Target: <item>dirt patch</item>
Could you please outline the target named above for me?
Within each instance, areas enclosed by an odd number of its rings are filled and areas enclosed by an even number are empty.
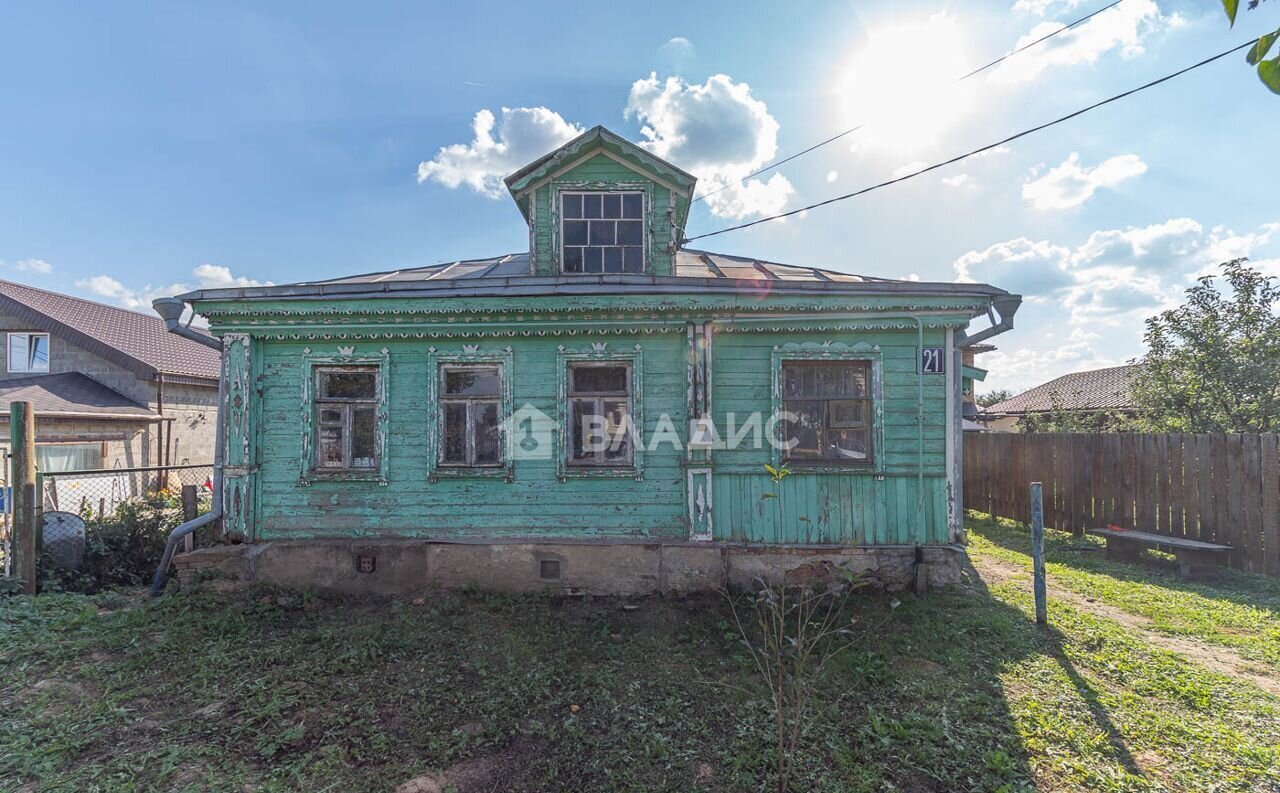
[[[1046,581],[1049,601],[1060,600],[1079,610],[1116,622],[1154,646],[1186,657],[1213,672],[1249,683],[1276,696],[1280,696],[1280,679],[1259,669],[1258,664],[1240,656],[1228,648],[1187,637],[1172,636],[1152,630],[1150,620],[1073,591],[1054,585],[1051,578]],[[983,580],[1003,583],[1016,582],[1030,582],[1031,572],[1020,564],[971,553],[970,557],[975,569]]]
[[[524,739],[518,739],[500,751],[463,761],[442,772],[432,772],[404,782],[395,789],[395,793],[443,793],[447,790],[459,793],[488,793],[492,791],[520,789],[520,781],[527,776],[530,763],[545,748],[537,742]]]

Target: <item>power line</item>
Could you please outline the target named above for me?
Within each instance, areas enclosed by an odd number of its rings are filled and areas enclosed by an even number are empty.
[[[1163,83],[1253,45],[1259,40],[1256,38],[1150,82],[1100,101],[1056,119],[1022,131],[996,142],[904,175],[859,190],[782,213],[685,239],[684,243],[742,229],[786,217],[858,196],[958,162],[1079,116],[1090,111]]]
[[[740,183],[781,166],[810,152],[834,142],[866,126],[866,121],[780,160],[768,165],[706,193],[692,199],[691,203],[695,203]],[[1003,55],[983,66],[955,79],[957,83],[983,72],[1014,56],[1078,25],[1120,4],[1123,0],[1116,0],[1109,4],[1056,30]]]

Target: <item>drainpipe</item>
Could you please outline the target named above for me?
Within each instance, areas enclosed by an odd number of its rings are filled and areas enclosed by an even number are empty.
[[[223,464],[225,439],[223,417],[223,405],[225,397],[225,378],[220,376],[216,409],[216,417],[211,509],[208,513],[181,524],[170,532],[161,562],[154,575],[150,592],[153,598],[162,594],[167,578],[168,570],[177,546],[182,539],[196,530],[219,520],[223,514]],[[222,351],[222,344],[220,340],[193,330],[189,326],[181,324],[181,316],[185,309],[185,303],[177,298],[169,297],[153,300],[153,307],[164,321],[169,331],[209,347]]]

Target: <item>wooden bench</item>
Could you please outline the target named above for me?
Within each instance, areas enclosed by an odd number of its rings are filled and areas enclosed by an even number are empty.
[[[1176,558],[1180,574],[1189,579],[1210,579],[1217,576],[1218,566],[1226,560],[1226,554],[1232,550],[1230,546],[1155,534],[1141,531],[1099,528],[1088,530],[1089,534],[1105,538],[1108,558],[1119,561],[1138,562],[1143,547],[1152,547],[1171,550]]]

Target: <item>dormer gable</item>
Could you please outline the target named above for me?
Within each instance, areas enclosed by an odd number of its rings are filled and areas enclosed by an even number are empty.
[[[696,178],[599,125],[507,177],[506,184],[529,227],[531,268],[534,275],[581,275],[620,274],[674,275],[674,258],[688,214]]]

